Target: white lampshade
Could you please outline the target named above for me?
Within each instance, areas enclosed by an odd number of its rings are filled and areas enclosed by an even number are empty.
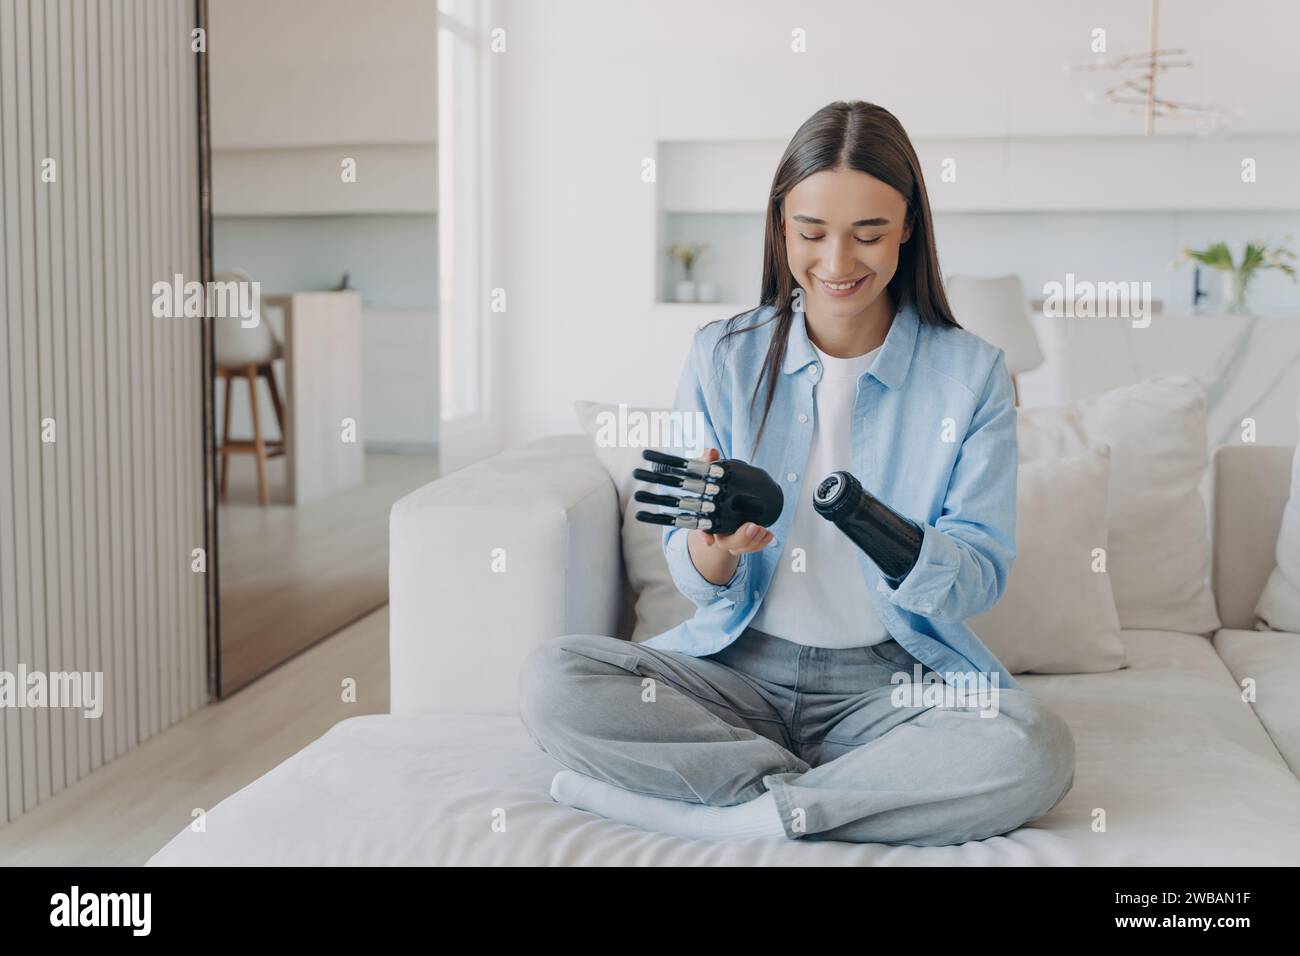
[[[1012,375],[1028,372],[1042,364],[1044,357],[1037,338],[1019,276],[1009,275],[993,278],[966,276],[950,276],[945,283],[946,293],[955,318],[962,327],[1004,350],[1007,367]]]

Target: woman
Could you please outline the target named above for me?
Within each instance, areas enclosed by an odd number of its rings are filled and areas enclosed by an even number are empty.
[[[797,131],[779,163],[768,202],[761,306],[698,331],[677,394],[676,408],[707,423],[708,459],[739,457],[767,471],[785,491],[782,516],[768,529],[749,523],[729,535],[672,526],[664,530],[664,550],[674,581],[699,610],[692,619],[639,645],[599,635],[569,635],[536,649],[520,674],[520,715],[536,743],[569,769],[556,775],[551,792],[557,801],[648,829],[703,839],[764,836],[945,846],[1004,833],[1047,813],[1074,784],[1074,743],[1067,724],[1017,683],[963,621],[995,605],[1014,559],[1017,452],[1013,387],[1000,350],[959,328],[942,288],[926,191],[915,151],[896,117],[872,103],[840,103],[820,109]],[[891,577],[811,505],[817,484],[833,470],[850,471],[887,511],[919,531],[906,574]],[[915,678],[952,685],[977,678],[994,691],[992,708],[894,693]]]

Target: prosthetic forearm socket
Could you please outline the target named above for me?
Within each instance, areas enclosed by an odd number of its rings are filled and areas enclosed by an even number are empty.
[[[823,517],[831,521],[891,579],[897,581],[905,577],[916,563],[923,539],[923,531],[917,524],[884,504],[864,489],[859,481],[848,471],[835,471],[821,481],[814,495],[814,508]]]
[[[635,469],[632,475],[639,480],[674,488],[690,494],[679,495],[657,494],[644,490],[635,491],[635,501],[679,509],[678,513],[636,511],[636,519],[647,523],[697,529],[716,534],[732,534],[743,524],[751,521],[766,527],[774,523],[783,511],[784,499],[780,486],[762,469],[737,459],[726,459],[710,462],[703,458],[689,459],[647,449],[642,456],[652,464],[653,470]]]

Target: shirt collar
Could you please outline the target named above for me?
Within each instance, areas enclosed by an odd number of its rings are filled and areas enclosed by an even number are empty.
[[[887,387],[896,388],[902,384],[908,372],[915,349],[920,318],[913,304],[907,303],[897,312],[881,348],[867,374],[871,374]],[[816,353],[808,337],[804,311],[796,310],[793,316],[782,371],[787,374],[797,372],[816,360]]]

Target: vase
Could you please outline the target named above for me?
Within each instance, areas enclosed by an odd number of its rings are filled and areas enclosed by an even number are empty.
[[[692,280],[687,279],[678,281],[675,286],[675,301],[680,302],[695,302],[697,299],[696,283]]]
[[[718,287],[716,282],[702,279],[696,281],[696,301],[703,303],[711,303],[718,301]]]
[[[1225,313],[1235,315],[1242,315],[1249,314],[1246,298],[1251,275],[1235,270],[1225,270],[1223,276],[1223,287],[1224,309]]]

